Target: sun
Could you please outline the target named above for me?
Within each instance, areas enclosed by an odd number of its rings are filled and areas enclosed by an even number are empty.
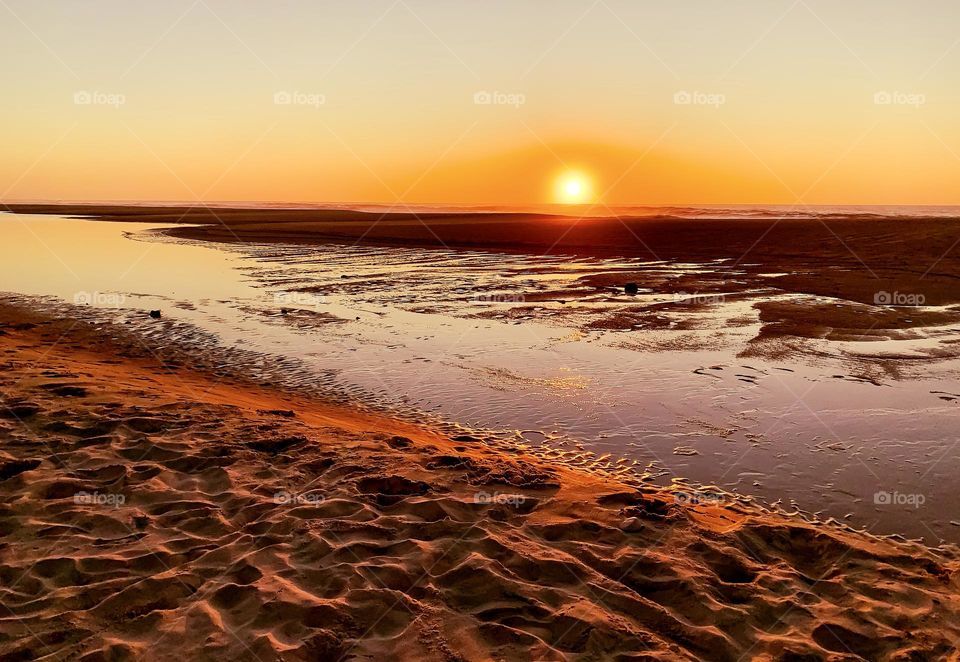
[[[570,170],[562,173],[556,178],[554,186],[554,201],[559,204],[577,205],[590,203],[594,201],[593,185],[590,176],[583,172]]]

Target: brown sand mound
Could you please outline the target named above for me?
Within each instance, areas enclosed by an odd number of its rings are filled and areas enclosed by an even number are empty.
[[[242,384],[220,384],[197,372],[167,373],[149,359],[112,360],[105,334],[80,325],[54,344],[41,328],[10,330],[0,338],[0,405],[0,659],[460,660],[737,659],[818,660],[947,659],[960,643],[959,563],[948,552],[876,539],[728,505],[677,505],[665,491],[641,492],[529,457],[509,457],[480,443],[457,442],[401,423]]]

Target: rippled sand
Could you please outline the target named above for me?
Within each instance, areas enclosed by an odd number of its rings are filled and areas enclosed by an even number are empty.
[[[200,332],[181,346],[170,324],[145,317],[116,325],[89,311],[82,319],[37,312],[34,298],[0,305],[0,440],[0,656],[11,659],[437,659],[897,659],[947,659],[960,644],[958,552],[875,538],[828,523],[815,525],[743,504],[719,491],[638,487],[496,445],[463,431],[443,432],[270,386],[271,366],[255,377],[246,372],[255,355],[221,351]]]

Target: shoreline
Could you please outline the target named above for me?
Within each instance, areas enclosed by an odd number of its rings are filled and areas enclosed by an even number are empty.
[[[540,659],[604,655],[627,659],[737,659],[746,654],[781,659],[794,655],[882,657],[915,654],[945,655],[960,643],[959,553],[820,526],[734,503],[679,504],[668,489],[635,487],[528,455],[507,454],[468,436],[454,437],[344,406],[206,373],[116,344],[118,330],[5,305],[0,308],[4,416],[1,420],[4,506],[0,558],[3,567],[0,653],[32,657],[142,655],[166,636],[183,644],[175,657],[219,654],[244,659],[350,659],[355,656]],[[80,494],[114,495],[113,503],[79,500]]]
[[[377,213],[336,209],[252,209],[221,207],[25,204],[0,204],[0,208],[14,214],[85,216],[94,220],[177,225],[164,233],[175,238],[215,242],[314,245],[332,243],[360,246],[403,247],[606,258],[621,257],[655,261],[695,262],[743,272],[744,283],[733,283],[739,291],[766,286],[788,293],[843,299],[868,306],[883,302],[882,293],[920,294],[926,306],[948,306],[960,303],[960,251],[953,250],[960,239],[960,218],[930,217],[841,216],[823,219],[771,218],[707,220],[664,216],[583,218],[545,214],[486,212]],[[591,284],[621,286],[632,279],[642,288],[657,288],[659,284],[646,282],[642,269],[599,280]],[[708,292],[728,281],[722,272],[682,286]],[[795,326],[797,322],[788,315],[782,321]]]
[[[949,428],[956,405],[957,310],[870,306],[781,295],[774,291],[730,293],[742,279],[732,271],[691,264],[644,265],[642,275],[659,294],[629,297],[611,285],[635,267],[623,260],[578,262],[556,257],[550,262],[488,254],[393,250],[225,245],[167,238],[155,231],[88,220],[38,221],[32,231],[83,265],[87,257],[55,242],[57,232],[95,238],[122,262],[148,254],[155,259],[137,283],[108,295],[133,306],[110,315],[109,308],[50,305],[64,316],[122,323],[157,350],[185,365],[206,366],[216,375],[244,373],[265,382],[353,404],[359,401],[407,419],[424,413],[412,402],[427,402],[441,425],[468,424],[493,444],[620,476],[630,470],[661,486],[676,477],[754,497],[770,507],[812,520],[834,519],[882,535],[896,534],[933,544],[959,541],[951,516],[957,501],[945,486],[957,466],[938,430]],[[641,384],[669,375],[668,382],[698,395],[693,408],[722,394],[720,417],[707,410],[678,420],[669,410],[671,398],[649,397],[658,414],[639,406],[624,411],[625,422],[613,417],[574,431],[565,424],[579,421],[561,393],[541,404],[550,411],[512,413],[506,389],[549,391],[553,383],[524,381],[523,375],[557,375],[552,356],[541,363],[527,348],[526,332],[509,325],[529,325],[534,329],[579,327],[579,339],[611,349],[605,354],[578,344],[578,374],[594,375],[595,385],[560,381],[560,387],[576,386],[600,406],[618,406],[617,383],[598,377],[598,365],[618,366],[608,358],[617,353],[648,366],[635,392],[639,401],[647,397]],[[893,451],[882,451],[890,428],[863,417],[857,429],[834,430],[814,413],[848,397],[859,399],[894,424],[905,400],[928,412],[923,422],[898,439],[905,448],[931,435],[917,472],[904,471]],[[439,371],[439,383],[420,390],[409,360],[456,342],[473,327],[499,333],[537,369],[516,369],[493,356]],[[232,254],[253,287],[234,300],[234,285],[196,290],[182,278],[169,282],[164,269],[192,251],[202,259]],[[797,416],[792,435],[766,435],[764,418],[740,414],[752,403],[769,412],[791,412],[795,396],[818,384],[831,395],[809,400],[810,416]],[[418,328],[436,323],[440,335],[410,344],[404,335],[399,352],[377,349],[408,321]],[[76,285],[64,274],[59,287],[35,287],[7,265],[8,281],[22,291],[76,299]],[[908,508],[877,507],[873,498],[878,491],[925,495],[927,507],[921,515]],[[596,433],[607,427],[627,431],[627,424],[653,431],[654,443],[625,434],[612,443]],[[531,274],[491,288],[470,273],[482,265],[490,274]],[[520,302],[490,309],[471,300],[490,290]],[[864,442],[881,452],[866,456],[864,470],[849,472],[845,467]],[[93,266],[82,272],[85,291],[109,288]],[[7,216],[5,230],[32,243],[30,226]],[[687,447],[667,434],[678,422],[694,441]],[[731,471],[746,453],[757,467],[752,474]],[[485,400],[482,411],[461,405],[461,394]],[[233,267],[207,281],[235,283]],[[144,311],[163,308],[163,321],[153,322]],[[571,291],[555,303],[538,303],[561,291]],[[551,269],[563,277],[541,288]],[[333,341],[326,351],[309,338]],[[486,345],[480,332],[471,351]],[[291,265],[288,271],[274,272],[273,264]],[[927,471],[927,483],[910,478]],[[382,364],[383,377],[368,370]],[[138,246],[132,237],[158,246]],[[809,485],[824,486],[814,497]],[[793,466],[784,472],[763,467]]]

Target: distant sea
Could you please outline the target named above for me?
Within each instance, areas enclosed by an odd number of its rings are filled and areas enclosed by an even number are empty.
[[[535,213],[571,216],[667,217],[697,219],[803,218],[816,219],[835,218],[960,218],[960,205],[763,205],[759,204],[691,205],[636,205],[628,206],[543,204],[539,205],[524,205],[454,204],[330,202],[274,202],[218,201],[204,203],[210,207],[264,209],[337,209],[379,213]],[[63,204],[120,205],[143,206],[179,206],[200,205],[194,201],[162,202],[109,200],[97,201],[49,201],[32,200],[19,202]]]

